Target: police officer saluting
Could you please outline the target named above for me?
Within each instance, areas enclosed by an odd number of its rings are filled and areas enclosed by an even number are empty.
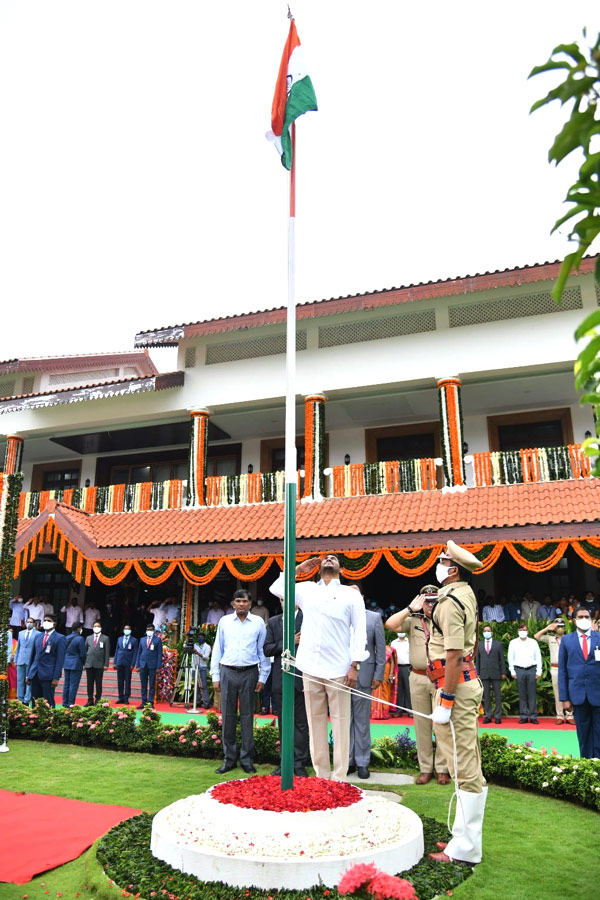
[[[476,651],[478,611],[476,598],[469,584],[470,574],[483,565],[475,556],[452,541],[448,541],[446,551],[440,555],[435,576],[441,586],[432,616],[432,627],[429,645],[429,676],[436,686],[438,705],[434,707],[432,715],[437,743],[449,765],[451,775],[457,783],[457,807],[450,841],[437,843],[441,852],[429,854],[431,858],[441,862],[455,860],[473,864],[480,863],[482,855],[482,828],[487,792],[486,783],[482,773],[478,731],[478,713],[483,691],[473,663]],[[456,772],[450,720],[454,725],[457,756]],[[421,602],[419,598],[412,602],[413,610]]]

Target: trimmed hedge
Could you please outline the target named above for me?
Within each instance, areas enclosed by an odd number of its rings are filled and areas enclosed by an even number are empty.
[[[109,879],[120,888],[124,897],[159,898],[169,897],[173,900],[270,900],[308,900],[338,900],[340,896],[336,889],[317,886],[302,891],[247,888],[234,888],[219,882],[202,882],[171,867],[155,858],[150,851],[152,816],[144,813],[114,826],[101,840],[97,849],[97,858]],[[424,831],[425,856],[416,866],[400,874],[414,885],[419,900],[429,900],[454,888],[472,874],[472,868],[464,863],[449,863],[442,866],[426,857],[428,853],[436,850],[435,842],[449,839],[449,832],[446,826],[429,817],[421,817]]]

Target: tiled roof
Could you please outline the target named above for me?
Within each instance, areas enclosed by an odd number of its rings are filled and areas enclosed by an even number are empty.
[[[22,358],[0,361],[0,374],[20,372],[50,372],[65,369],[72,371],[81,371],[84,375],[86,369],[96,368],[102,365],[137,365],[146,375],[157,374],[158,371],[146,351],[136,351],[128,350],[111,352],[42,357]]]
[[[180,386],[184,383],[185,372],[173,372],[144,376],[137,376],[126,378],[110,380],[82,386],[59,388],[49,391],[0,398],[0,414],[19,411],[26,409],[40,408],[90,400],[101,399],[108,397],[152,391],[157,391]]]
[[[440,542],[440,534],[461,532],[465,542],[476,539],[468,533],[490,529],[495,536],[487,540],[504,540],[503,530],[575,523],[597,523],[600,506],[600,478],[572,481],[469,489],[462,493],[425,492],[324,500],[317,503],[299,503],[297,511],[297,539],[358,538],[365,549],[377,543],[377,536],[394,535],[395,545],[423,546]],[[69,537],[77,544],[77,531],[85,543],[110,556],[117,556],[119,550],[138,548],[190,548],[203,546],[202,554],[208,555],[207,545],[280,541],[283,537],[283,503],[257,505],[90,515],[63,504],[56,504],[56,524],[70,532]],[[18,550],[33,536],[34,522],[19,527]],[[594,525],[585,529],[587,534],[596,530]],[[554,537],[560,537],[560,526]],[[521,539],[529,539],[524,531]]]
[[[443,297],[468,294],[472,292],[556,279],[562,262],[555,261],[502,270],[378,290],[299,304],[297,308],[297,320],[311,318]],[[143,331],[136,335],[134,343],[139,347],[164,346],[175,346],[179,341],[187,338],[276,324],[284,322],[287,314],[287,306],[273,309],[258,311]],[[583,258],[578,270],[580,274],[586,274],[593,271],[597,256]]]

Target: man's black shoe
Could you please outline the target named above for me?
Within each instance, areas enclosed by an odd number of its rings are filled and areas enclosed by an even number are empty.
[[[529,723],[531,724],[538,725],[539,723],[537,718],[535,717],[529,719]]]
[[[243,771],[249,774],[252,773],[256,773],[256,768],[252,765],[246,765],[242,764],[241,767]]]
[[[369,767],[362,766],[358,766],[357,771],[358,777],[362,779],[366,779],[370,778],[370,772],[368,768]]]
[[[351,765],[348,767],[347,774],[347,775],[354,774],[356,771],[356,767],[355,765]]]
[[[276,776],[281,776],[281,767],[278,767],[270,773],[271,775]]]
[[[85,705],[86,707],[90,707],[94,705],[94,702],[88,700]]]
[[[497,716],[494,720],[495,724],[500,724],[502,723],[502,719],[498,717]]]
[[[145,704],[141,703],[136,707],[139,710],[144,709]]]
[[[483,724],[487,724],[492,722],[492,721],[491,717],[487,717],[486,715],[483,720]]]
[[[215,774],[223,774],[232,770],[236,768],[236,765],[232,764],[223,763],[219,768],[215,770]]]
[[[526,717],[520,717],[519,722],[519,724],[524,724],[528,723],[528,718]]]
[[[298,767],[294,769],[294,775],[298,777],[308,777],[308,773],[304,767]]]

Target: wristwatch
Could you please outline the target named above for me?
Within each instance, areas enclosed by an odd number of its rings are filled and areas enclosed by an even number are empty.
[[[360,669],[360,663],[351,663],[351,667],[355,668],[358,672]]]

